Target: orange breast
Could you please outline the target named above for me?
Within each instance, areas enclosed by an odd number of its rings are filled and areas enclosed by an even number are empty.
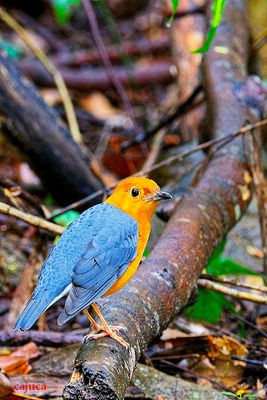
[[[150,231],[150,223],[148,226],[146,223],[146,226],[142,225],[142,230],[139,224],[139,237],[137,249],[137,254],[135,258],[129,265],[126,271],[125,272],[117,281],[103,296],[104,297],[105,297],[114,293],[121,289],[132,277],[135,273],[140,263],[142,257],[149,237]]]

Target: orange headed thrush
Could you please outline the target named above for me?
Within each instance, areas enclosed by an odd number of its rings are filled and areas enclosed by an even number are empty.
[[[116,332],[121,328],[108,325],[95,302],[103,296],[107,296],[121,289],[135,273],[139,265],[150,234],[150,221],[159,201],[172,198],[170,194],[161,191],[157,184],[152,180],[144,178],[132,177],[120,182],[112,194],[105,202],[92,207],[84,212],[70,225],[66,229],[56,245],[49,254],[42,267],[38,283],[30,299],[15,324],[14,329],[29,330],[42,313],[63,296],[67,295],[65,306],[58,319],[58,324],[63,324],[83,310],[94,328],[94,333],[88,336],[95,338],[106,336],[110,336],[123,345],[128,345]],[[86,309],[91,305],[101,321],[102,325],[97,324]]]

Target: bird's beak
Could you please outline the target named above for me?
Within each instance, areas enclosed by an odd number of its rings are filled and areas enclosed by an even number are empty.
[[[157,192],[153,195],[150,197],[150,201],[158,201],[172,199],[172,195],[166,192],[160,191],[158,192]]]

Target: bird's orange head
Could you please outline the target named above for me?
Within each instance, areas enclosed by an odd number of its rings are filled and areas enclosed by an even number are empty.
[[[169,199],[173,196],[169,194],[161,191],[159,187],[153,180],[139,177],[131,177],[125,179],[118,184],[113,193],[106,201],[106,202],[119,208],[135,219],[139,222],[143,219],[150,221],[153,214],[156,209],[157,205],[160,200]]]

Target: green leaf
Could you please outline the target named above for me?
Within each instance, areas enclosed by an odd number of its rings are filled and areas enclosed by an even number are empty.
[[[66,227],[72,223],[80,214],[80,213],[74,210],[70,210],[59,216],[54,218],[54,221],[62,226]],[[56,210],[53,212],[55,213],[58,211]]]
[[[208,265],[212,262],[218,259],[223,252],[225,248],[227,241],[227,237],[225,236],[221,242],[219,244],[213,253],[210,257],[208,261]]]
[[[230,392],[222,392],[223,395],[230,396],[237,398],[239,397],[234,393]]]
[[[143,257],[148,257],[150,252],[149,251],[147,248],[144,250]]]
[[[81,3],[80,0],[52,0],[52,3],[57,22],[61,25],[65,25],[69,20],[72,14],[74,9],[78,7]]]
[[[209,50],[211,44],[216,34],[217,29],[222,19],[224,9],[227,3],[227,0],[214,0],[212,7],[213,17],[211,21],[210,27],[207,34],[203,45],[199,48],[191,52],[192,54],[199,53],[203,53]]]
[[[242,265],[229,258],[219,257],[218,259],[214,258],[209,261],[207,267],[206,266],[207,273],[213,275],[217,276],[224,275],[234,275],[238,274],[247,275],[255,275],[259,276],[260,274],[254,271],[249,268]]]
[[[45,197],[44,201],[44,205],[47,207],[51,207],[56,205],[54,204],[56,204],[54,200],[50,194],[49,194]]]
[[[14,59],[18,59],[22,54],[23,53],[21,49],[20,49],[15,45],[1,38],[0,39],[0,48],[1,48],[6,52],[9,57]]]
[[[174,17],[179,5],[179,0],[171,0],[172,2],[172,8],[173,6],[172,14],[168,21],[167,21],[166,25],[169,29],[171,27]]]
[[[222,313],[226,308],[234,312],[235,312],[234,308],[230,302],[221,294],[208,289],[203,288],[199,288],[199,296],[197,302],[191,306],[190,306],[185,309],[185,313],[186,317],[192,318],[208,322],[209,323],[216,323],[220,320]]]

